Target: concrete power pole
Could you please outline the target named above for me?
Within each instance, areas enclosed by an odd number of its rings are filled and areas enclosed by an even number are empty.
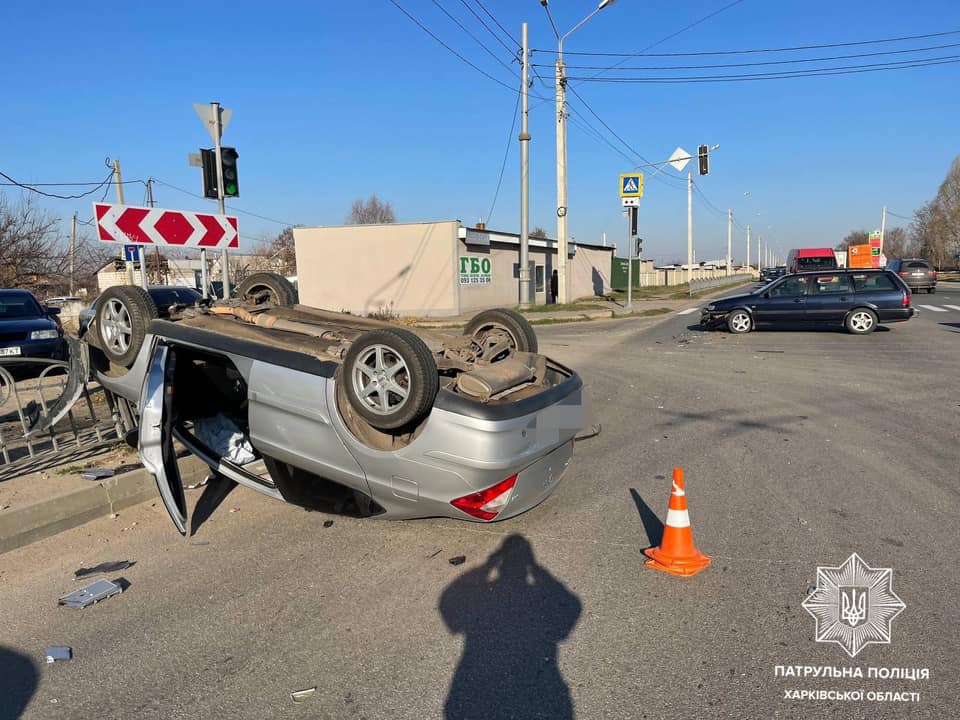
[[[162,267],[161,254],[158,245],[155,248],[155,256],[157,269],[156,280],[157,284],[162,285],[166,283],[162,275]],[[151,176],[146,182],[147,202],[148,206],[152,208],[155,206],[155,201],[153,195],[153,180]]]
[[[693,261],[693,238],[692,215],[692,196],[693,188],[692,171],[688,171],[687,195],[688,203],[688,211],[687,216],[688,222],[687,245],[687,276],[688,290],[693,278],[693,271],[692,267]]]
[[[567,220],[567,170],[565,92],[565,74],[561,42],[559,49],[555,68],[556,102],[557,122],[558,126],[556,148],[557,176],[557,213],[558,277],[558,295],[557,302],[563,304],[569,302],[567,276],[568,225]]]
[[[882,216],[880,236],[880,252],[882,256],[884,250],[885,230],[887,211],[887,207],[883,205],[882,212]]]
[[[749,274],[751,272],[750,257],[751,248],[750,231],[750,225],[747,225],[746,230],[746,268]]]
[[[529,62],[528,39],[528,23],[522,23],[521,33],[522,43],[521,109],[521,131],[519,137],[520,144],[521,180],[520,257],[519,255],[520,292],[519,302],[521,308],[531,306],[529,259],[529,145],[531,137],[528,131],[528,72]]]
[[[69,257],[69,295],[74,297],[75,291],[75,263],[76,241],[77,214],[75,210],[71,220],[71,231]]]
[[[730,277],[732,270],[731,271],[732,258],[732,209],[728,209],[728,236],[726,264],[726,276]]]

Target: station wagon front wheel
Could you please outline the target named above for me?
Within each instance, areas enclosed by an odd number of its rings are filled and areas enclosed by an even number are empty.
[[[877,322],[877,316],[872,310],[865,308],[857,308],[848,315],[845,324],[847,331],[853,334],[867,334],[871,332],[876,328]]]
[[[735,310],[727,317],[727,327],[730,332],[736,334],[741,334],[750,332],[753,327],[753,321],[751,316],[745,310]]]

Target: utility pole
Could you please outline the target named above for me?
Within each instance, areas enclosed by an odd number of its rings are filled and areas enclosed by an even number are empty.
[[[693,186],[692,171],[688,170],[688,185],[687,189],[688,209],[687,217],[688,221],[687,246],[687,276],[688,290],[693,278],[692,274],[693,250],[692,202]]]
[[[728,209],[728,236],[726,264],[726,276],[730,277],[732,270],[731,271],[732,256],[732,209]]]
[[[75,263],[76,239],[77,213],[75,211],[72,217],[71,224],[70,249],[69,254],[69,295],[74,297],[75,291]]]
[[[558,54],[555,66],[557,128],[556,156],[557,168],[557,217],[558,271],[558,303],[569,303],[567,289],[567,250],[568,246],[567,203],[567,186],[566,117],[565,109],[566,83],[562,51],[562,38],[558,48]]]
[[[881,256],[883,253],[885,234],[885,230],[887,211],[887,207],[883,205],[882,212],[882,216],[880,236],[880,250]]]
[[[751,243],[750,240],[750,226],[748,223],[746,230],[746,264],[748,273],[752,273],[750,262]]]
[[[113,175],[118,205],[125,205],[124,198],[120,162],[119,160],[113,160]],[[127,278],[127,284],[131,285],[135,285],[133,263],[125,258],[125,266]]]
[[[521,109],[520,155],[521,165],[521,200],[519,273],[520,277],[520,308],[531,306],[529,259],[529,145],[531,137],[528,131],[528,73],[529,61],[528,38],[528,23],[522,23],[521,33],[522,43]]]
[[[161,254],[158,246],[155,246],[156,272],[156,281],[159,286],[165,284],[162,276],[161,263]],[[151,176],[146,182],[147,202],[152,209],[155,205],[155,201],[153,195],[153,180]]]
[[[216,123],[214,136],[218,191],[218,203],[220,216],[226,215],[224,195],[224,187],[221,148],[222,123],[220,102],[213,102],[214,118]],[[230,276],[227,248],[223,247],[221,255],[222,268],[221,272],[223,287],[223,299],[228,299],[230,295]]]
[[[632,268],[633,241],[632,232],[632,216],[633,208],[627,207],[624,212],[627,222],[627,259],[628,263],[627,282],[627,299],[625,309],[632,309],[632,287],[633,283]]]

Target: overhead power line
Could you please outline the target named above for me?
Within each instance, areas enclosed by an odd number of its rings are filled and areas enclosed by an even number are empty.
[[[265,216],[249,211],[244,210],[231,206],[228,211],[249,216],[288,227],[293,227],[299,225],[296,223],[283,221]],[[198,199],[204,200],[208,199],[201,195],[189,191],[164,181],[154,176],[153,181],[161,185]]]
[[[779,71],[767,73],[747,73],[743,74],[684,76],[613,78],[570,77],[577,80],[613,84],[621,83],[630,84],[675,84],[774,80],[810,77],[856,74],[870,72],[879,72],[960,63],[960,55],[950,55],[920,60],[912,60],[882,63],[840,66],[792,71]]]
[[[693,65],[623,66],[616,68],[616,72],[621,72],[641,70],[648,71],[673,70],[691,70],[769,66],[814,63],[847,59],[912,54],[940,49],[960,47],[960,43],[951,43],[904,50],[882,51],[866,53],[856,53],[819,57],[735,63],[724,63]],[[570,65],[565,65],[567,70],[589,70],[602,69],[602,66],[580,65]],[[545,64],[531,64],[536,67],[552,67]],[[915,58],[912,60],[921,60],[924,58]]]
[[[516,71],[507,64],[497,55],[482,41],[478,38],[468,29],[437,0],[432,0],[433,4],[438,7],[441,11],[465,33],[479,45],[484,51],[509,72],[515,75]]]
[[[580,51],[564,51],[564,56],[596,56],[619,57],[678,57],[715,56],[766,53],[778,53],[859,46],[933,38],[960,34],[960,29],[940,32],[870,40],[771,48],[761,48],[738,50],[708,51],[673,53],[648,53],[644,50],[628,53],[600,52]],[[543,49],[537,49],[536,52],[552,53],[556,55],[557,50]]]
[[[518,92],[517,88],[493,76],[465,57],[456,50],[441,39],[421,22],[406,10],[395,0],[389,0],[393,5],[422,30],[459,59],[487,78],[500,85],[514,92]]]
[[[512,48],[503,41],[500,35],[493,31],[487,24],[465,0],[460,0],[463,5],[498,42],[514,57],[518,51],[520,44],[514,40],[512,36],[506,32],[493,15],[477,0],[477,3],[483,10],[501,29],[514,44],[514,48]]]
[[[103,187],[111,182],[113,173],[112,172],[102,181],[98,183],[94,182],[74,183],[24,183],[17,181],[5,173],[0,172],[0,176],[8,181],[7,183],[0,183],[0,185],[15,186],[35,193],[45,197],[68,200],[71,199],[79,199],[96,193]],[[42,187],[89,186],[87,185],[95,185],[89,190],[79,194],[65,195],[47,192],[37,188]],[[140,181],[127,181],[130,182],[142,182]]]

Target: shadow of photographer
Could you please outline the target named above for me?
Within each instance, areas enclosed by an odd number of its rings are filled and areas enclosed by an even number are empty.
[[[553,720],[572,720],[574,713],[570,691],[558,668],[558,644],[570,635],[578,620],[582,607],[579,599],[545,569],[536,563],[531,546],[525,538],[516,534],[508,537],[483,565],[467,572],[447,586],[440,598],[439,611],[451,634],[464,634],[464,651],[450,686],[443,716],[448,720],[515,718],[549,718]]]

